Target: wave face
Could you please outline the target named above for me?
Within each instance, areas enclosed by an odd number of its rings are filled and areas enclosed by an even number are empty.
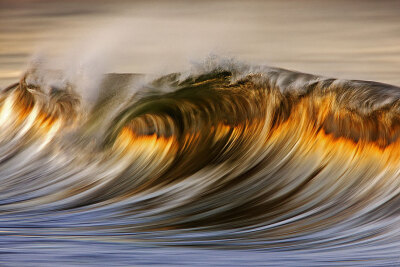
[[[189,74],[171,74],[141,84],[135,93],[128,93],[133,75],[109,75],[104,78],[102,93],[89,110],[74,85],[43,87],[32,70],[18,83],[5,89],[0,96],[0,235],[9,252],[30,256],[20,258],[9,256],[2,264],[12,261],[28,265],[37,245],[52,243],[55,254],[72,260],[75,254],[67,254],[73,245],[76,253],[88,244],[97,248],[94,254],[117,253],[111,264],[117,265],[128,258],[144,254],[136,249],[127,254],[124,246],[150,247],[156,251],[176,248],[179,255],[153,261],[196,260],[218,263],[218,251],[233,260],[230,264],[249,264],[256,259],[255,264],[314,265],[388,265],[399,263],[398,250],[400,243],[399,225],[400,189],[400,88],[380,83],[331,79],[274,68],[236,66],[227,68],[218,67]],[[200,250],[210,261],[205,260],[194,247],[213,250]],[[247,261],[234,261],[242,252]]]

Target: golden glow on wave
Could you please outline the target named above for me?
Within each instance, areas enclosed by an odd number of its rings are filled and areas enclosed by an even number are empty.
[[[157,136],[157,134],[147,135],[138,135],[131,129],[125,126],[121,131],[116,140],[114,144],[114,149],[121,151],[123,153],[136,154],[136,153],[140,154],[145,153],[149,155],[153,154],[158,154],[159,157],[167,153],[176,153],[177,149],[177,143],[174,137],[167,137]]]
[[[288,119],[271,130],[272,134],[268,139],[268,144],[279,143],[283,140],[290,140],[305,148],[305,152],[310,153],[315,153],[321,157],[328,155],[339,155],[344,158],[357,158],[360,160],[375,159],[375,163],[382,164],[382,168],[388,167],[388,164],[396,164],[392,166],[396,167],[400,159],[400,141],[396,140],[384,146],[380,142],[380,140],[372,141],[361,138],[357,140],[348,137],[326,132],[322,126],[333,109],[337,109],[335,115],[338,124],[340,124],[340,119],[345,117],[350,118],[351,122],[355,121],[354,125],[347,126],[346,131],[348,128],[354,129],[359,126],[360,117],[352,113],[345,109],[340,109],[333,106],[335,102],[331,95],[320,98],[316,97],[309,99],[306,98],[295,105],[292,110]],[[364,128],[355,130],[367,137],[370,132],[378,130],[364,125]],[[395,133],[395,129],[391,129],[393,136]],[[382,118],[382,124],[386,122]],[[314,117],[315,121],[310,120]],[[337,131],[341,131],[340,127]]]

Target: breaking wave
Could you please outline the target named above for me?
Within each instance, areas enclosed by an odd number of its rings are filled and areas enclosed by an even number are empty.
[[[99,97],[89,110],[72,82],[60,86],[44,85],[35,69],[28,71],[21,81],[3,90],[0,97],[0,230],[3,235],[80,239],[87,238],[120,242],[135,242],[157,246],[184,246],[229,249],[260,249],[264,251],[307,251],[311,253],[349,253],[361,264],[393,263],[399,257],[395,254],[400,244],[399,224],[400,192],[400,88],[375,82],[332,79],[274,68],[242,66],[237,64],[228,67],[216,66],[187,73],[173,73],[147,82],[133,83],[134,75],[108,75],[104,77]]]

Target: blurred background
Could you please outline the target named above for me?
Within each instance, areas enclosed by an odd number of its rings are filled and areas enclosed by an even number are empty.
[[[149,73],[180,71],[212,54],[256,64],[263,64],[328,76],[341,78],[371,80],[400,85],[400,1],[344,1],[296,0],[282,1],[278,0],[266,1],[174,1],[126,1],[120,0],[106,1],[84,0],[77,1],[9,0],[0,0],[0,89],[16,81],[32,58],[42,56],[53,63],[52,67],[79,66],[77,62],[91,62],[100,67],[102,72]]]

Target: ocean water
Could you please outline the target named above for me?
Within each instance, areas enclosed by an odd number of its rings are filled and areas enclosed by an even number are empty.
[[[399,167],[400,101],[399,74],[400,60],[398,3],[394,1],[321,2],[317,1],[230,1],[204,2],[88,1],[0,1],[0,214],[0,266],[139,266],[146,265],[233,266],[395,266],[400,264]]]

